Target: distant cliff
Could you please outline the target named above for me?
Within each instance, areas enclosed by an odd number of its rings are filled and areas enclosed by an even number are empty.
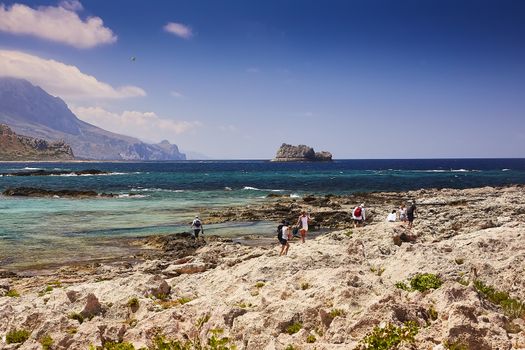
[[[320,152],[315,152],[313,148],[305,145],[301,145],[295,146],[283,143],[277,152],[275,158],[271,161],[285,161],[283,162],[292,161],[332,161],[332,153],[324,151]]]
[[[42,89],[23,79],[0,77],[0,123],[8,124],[11,129],[20,134],[51,141],[63,140],[71,146],[76,157],[82,159],[111,160],[186,160],[185,154],[179,152],[178,147],[165,141],[159,144],[147,144],[135,138],[110,132],[85,122],[76,117],[63,100],[52,96]]]
[[[69,160],[74,159],[73,151],[69,145],[62,141],[50,142],[41,139],[18,135],[11,130],[6,124],[0,124],[0,161],[8,161],[43,160]]]

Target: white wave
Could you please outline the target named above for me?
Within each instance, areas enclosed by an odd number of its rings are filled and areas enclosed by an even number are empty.
[[[282,192],[285,190],[279,189],[261,189],[254,187],[248,186],[244,186],[243,189],[244,190],[262,191],[271,192]]]
[[[120,194],[116,197],[119,198],[143,198],[148,197],[147,195],[143,195],[133,194],[132,195],[128,194]]]
[[[43,170],[43,168],[31,167],[24,167],[23,170]]]
[[[500,171],[508,171],[511,169],[505,168]]]
[[[449,171],[454,172],[468,172],[471,170],[463,169],[452,169]]]
[[[169,189],[153,188],[133,188],[129,191],[134,192],[162,192],[181,193],[186,191],[184,190],[179,189],[173,190]]]
[[[301,196],[297,194],[293,193],[291,195],[290,193],[290,198],[301,198]]]

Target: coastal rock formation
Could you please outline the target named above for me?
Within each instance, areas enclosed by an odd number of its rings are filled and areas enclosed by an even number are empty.
[[[313,148],[305,145],[301,145],[295,146],[283,143],[277,152],[275,158],[271,161],[281,161],[285,162],[290,161],[332,161],[332,153],[324,151],[320,152],[315,152]]]
[[[35,170],[27,170],[14,172],[4,173],[0,173],[1,176],[50,176],[73,175],[77,176],[94,175],[104,175],[109,174],[109,172],[95,169],[90,169],[74,171],[62,170],[50,170],[39,169]]]
[[[159,144],[147,144],[136,138],[110,132],[78,119],[62,99],[50,95],[42,89],[25,80],[6,77],[0,77],[0,122],[9,125],[16,133],[52,141],[63,140],[71,146],[76,157],[80,159],[123,160],[186,160],[184,153],[180,153],[176,145],[172,145],[164,141]]]
[[[5,196],[22,197],[46,197],[53,198],[51,197],[60,198],[64,197],[67,198],[91,198],[93,197],[108,198],[118,197],[122,195],[110,193],[97,193],[96,191],[88,190],[48,190],[39,188],[23,187],[17,188],[8,188],[1,193]],[[126,194],[126,196],[133,196],[133,194]]]
[[[70,146],[63,141],[48,142],[46,140],[19,135],[14,132],[6,124],[0,124],[0,161],[39,160],[69,160],[74,159],[73,151]]]
[[[497,188],[424,190],[401,193],[378,193],[368,198],[367,208],[374,218],[366,227],[339,230],[301,243],[292,240],[288,256],[279,256],[277,243],[253,247],[207,237],[207,243],[194,241],[188,236],[171,236],[144,240],[151,247],[160,248],[152,260],[135,264],[98,264],[64,267],[51,274],[20,277],[13,276],[0,280],[0,288],[8,292],[0,299],[0,348],[25,350],[41,348],[39,341],[48,335],[53,341],[53,349],[86,349],[92,346],[110,346],[110,342],[123,342],[122,347],[128,349],[148,348],[159,349],[159,342],[206,344],[221,342],[226,350],[234,344],[240,350],[263,349],[372,349],[366,341],[381,334],[391,335],[393,345],[398,338],[396,328],[410,325],[413,338],[396,345],[397,349],[443,349],[516,350],[525,348],[525,247],[525,188],[521,186]],[[402,224],[383,221],[393,204],[409,198],[418,198],[418,216],[410,233],[415,237],[414,241],[395,244],[392,237],[407,229]],[[22,345],[5,344],[6,334],[26,329],[28,336]],[[338,201],[345,210],[362,194],[352,198],[332,197],[328,201]],[[182,242],[193,247],[184,254],[173,252]],[[318,202],[310,200],[294,203],[298,206],[308,206]],[[78,313],[90,316],[81,319]]]

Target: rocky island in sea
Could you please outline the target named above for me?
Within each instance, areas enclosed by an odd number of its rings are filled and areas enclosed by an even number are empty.
[[[275,157],[272,161],[281,162],[290,162],[313,161],[332,161],[332,153],[325,151],[315,152],[313,148],[305,145],[301,145],[295,146],[289,144],[283,143],[278,150]]]
[[[292,240],[289,255],[280,257],[276,238],[262,244],[251,245],[225,238],[205,236],[205,240],[193,241],[189,235],[165,235],[134,240],[133,244],[148,249],[137,255],[113,261],[49,268],[39,273],[1,271],[0,284],[0,349],[41,349],[44,342],[51,349],[240,349],[376,349],[373,344],[391,344],[386,349],[523,349],[525,345],[525,237],[525,186],[508,186],[467,189],[439,189],[332,196],[306,196],[300,199],[283,196],[271,197],[259,205],[243,206],[205,214],[212,221],[275,218],[295,219],[302,209],[310,212],[316,226],[332,227],[331,233],[309,238],[304,245]],[[417,216],[412,231],[400,222],[385,222],[386,214],[403,202],[417,198]],[[356,203],[366,202],[368,225],[354,229],[349,214]]]

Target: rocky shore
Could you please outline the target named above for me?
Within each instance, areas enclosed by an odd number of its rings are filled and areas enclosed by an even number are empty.
[[[80,199],[85,198],[113,198],[121,196],[132,197],[137,195],[133,194],[129,194],[121,195],[123,194],[105,193],[99,193],[95,191],[89,190],[50,190],[38,188],[26,187],[19,187],[15,188],[8,188],[1,193],[5,196],[16,197],[37,197],[60,198],[76,198]]]
[[[264,205],[230,209],[209,214],[210,221],[295,218],[302,209],[309,210],[318,227],[332,227],[334,231],[303,243],[292,242],[288,256],[279,257],[277,244],[252,246],[237,244],[231,240],[210,237],[196,243],[188,236],[166,236],[137,240],[137,244],[149,249],[139,260],[65,267],[30,276],[3,271],[0,281],[0,349],[139,349],[271,349],[465,349],[525,349],[525,186],[511,186],[499,188],[423,190],[400,193],[377,193],[340,197],[270,198]],[[386,214],[406,199],[416,199],[419,214],[411,231],[399,223],[385,222]],[[368,225],[353,229],[348,216],[353,205],[366,203]],[[399,238],[410,236],[410,243]]]

